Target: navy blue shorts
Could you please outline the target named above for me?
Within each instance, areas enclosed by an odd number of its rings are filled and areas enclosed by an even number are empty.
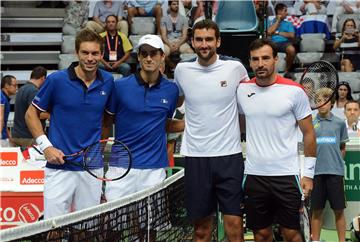
[[[285,42],[275,42],[275,44],[277,48],[278,52],[286,53],[286,50],[288,46],[292,45],[292,42],[287,42],[287,41]]]
[[[244,171],[244,160],[241,152],[233,155],[214,157],[185,157],[185,180],[186,204],[188,216],[191,220],[195,220],[207,217],[216,211],[218,206],[220,211],[226,215],[236,215],[241,216],[243,212],[243,198],[242,183]]]
[[[246,222],[246,226],[253,230],[258,230],[266,228],[276,222],[284,228],[300,230],[300,220],[299,211],[301,204],[301,196],[299,180],[298,176],[264,176],[246,175],[244,180],[245,202]]]
[[[344,177],[337,175],[316,175],[314,178],[314,185],[313,190],[311,194],[311,205],[312,209],[324,209],[326,200],[329,200],[330,206],[333,210],[341,210],[346,208],[346,201],[344,187]]]

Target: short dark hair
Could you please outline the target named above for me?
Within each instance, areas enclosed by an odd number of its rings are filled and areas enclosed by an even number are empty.
[[[204,19],[206,20],[201,20],[195,23],[192,29],[192,35],[194,38],[195,30],[198,29],[211,29],[215,30],[215,35],[216,39],[219,39],[220,35],[220,31],[217,24],[213,21],[209,19]]]
[[[34,68],[31,73],[30,78],[31,79],[40,79],[42,77],[46,77],[47,75],[47,69],[41,66],[38,66]]]
[[[118,17],[116,15],[112,14],[111,14],[107,16],[105,20],[105,24],[106,23],[109,17],[114,17],[116,21],[117,24],[118,20]]]
[[[359,108],[360,108],[360,102],[355,100],[350,100],[346,102],[344,106],[344,109],[346,109],[346,106],[349,104],[353,103],[358,104]]]
[[[12,83],[12,79],[17,79],[13,76],[11,75],[6,75],[2,77],[1,82],[1,88],[4,88],[6,84],[9,85],[13,84]]]
[[[278,14],[278,11],[280,11],[288,7],[283,3],[278,3],[277,5],[276,3],[275,10],[275,14]]]
[[[93,31],[87,28],[86,28],[79,31],[76,36],[75,43],[75,49],[77,54],[79,50],[81,43],[86,42],[95,42],[99,44],[100,44],[100,48],[102,53],[104,48],[103,43],[103,39],[100,35]]]
[[[169,6],[173,3],[171,2],[179,2],[179,0],[168,0],[168,4]]]
[[[265,39],[257,39],[252,42],[251,43],[249,47],[250,51],[250,52],[261,48],[262,47],[267,45],[271,47],[272,49],[274,59],[277,55],[278,51],[276,45],[271,40]]]

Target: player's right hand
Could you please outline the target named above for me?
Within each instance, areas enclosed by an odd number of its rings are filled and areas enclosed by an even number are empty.
[[[61,165],[65,163],[64,158],[63,160],[64,154],[61,150],[60,150],[52,146],[50,146],[44,150],[44,155],[46,159],[49,163],[57,165]]]

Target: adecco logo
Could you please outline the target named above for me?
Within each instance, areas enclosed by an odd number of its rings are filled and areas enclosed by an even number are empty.
[[[18,153],[16,152],[0,152],[0,166],[17,166],[18,162]]]
[[[39,170],[36,171],[20,171],[20,184],[23,185],[39,185],[44,184],[44,171]]]

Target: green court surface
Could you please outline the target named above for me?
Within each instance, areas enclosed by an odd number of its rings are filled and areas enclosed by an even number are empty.
[[[337,234],[336,230],[322,229],[321,234],[321,241],[324,242],[337,242],[338,240]],[[350,231],[347,231],[346,234],[346,239],[350,241]]]
[[[338,240],[337,234],[336,230],[322,229],[321,234],[321,242],[337,242]],[[247,232],[245,235],[245,241],[253,241],[253,236],[251,232]],[[347,231],[346,234],[346,239],[347,241],[351,241],[350,238],[350,231]]]

